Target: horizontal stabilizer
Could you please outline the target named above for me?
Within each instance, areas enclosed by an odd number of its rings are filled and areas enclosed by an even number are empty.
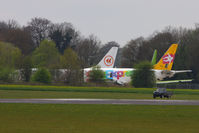
[[[188,72],[192,72],[192,70],[180,70],[178,71],[174,71],[176,75],[176,73],[183,73]]]
[[[175,83],[179,83],[192,82],[194,80],[192,79],[189,79],[185,80],[177,80],[163,81],[159,81],[155,83],[157,84],[164,84]]]

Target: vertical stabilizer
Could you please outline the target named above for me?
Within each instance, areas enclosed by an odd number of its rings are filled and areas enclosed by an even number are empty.
[[[108,52],[98,64],[98,66],[100,66],[102,68],[113,68],[115,63],[117,53],[118,49],[118,47],[112,47]]]
[[[178,44],[172,44],[170,47],[159,61],[158,63],[154,65],[154,69],[159,70],[171,70],[173,65],[174,60],[176,51],[178,46]]]
[[[152,65],[155,65],[157,61],[157,51],[156,48],[153,54],[152,60],[151,61]]]

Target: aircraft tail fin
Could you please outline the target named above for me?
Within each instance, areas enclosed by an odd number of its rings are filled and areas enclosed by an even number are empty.
[[[154,65],[154,69],[161,70],[171,70],[173,65],[174,60],[176,51],[178,46],[178,44],[172,44],[170,47],[162,57],[157,64]]]
[[[100,66],[102,68],[113,68],[115,63],[117,53],[118,49],[118,47],[112,47],[108,52],[102,59],[98,64],[98,66]]]
[[[153,54],[152,60],[151,61],[152,65],[155,65],[157,60],[157,51],[156,48]]]

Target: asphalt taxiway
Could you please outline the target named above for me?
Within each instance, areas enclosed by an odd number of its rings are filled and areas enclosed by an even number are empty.
[[[138,105],[199,105],[199,100],[172,100],[154,99],[0,99],[0,103],[29,103],[46,104],[121,104]]]

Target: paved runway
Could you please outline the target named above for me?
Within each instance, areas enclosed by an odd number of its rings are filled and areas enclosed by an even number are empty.
[[[199,100],[160,100],[156,99],[152,100],[144,99],[0,99],[0,103],[31,103],[48,104],[124,104],[141,105],[199,105]]]

